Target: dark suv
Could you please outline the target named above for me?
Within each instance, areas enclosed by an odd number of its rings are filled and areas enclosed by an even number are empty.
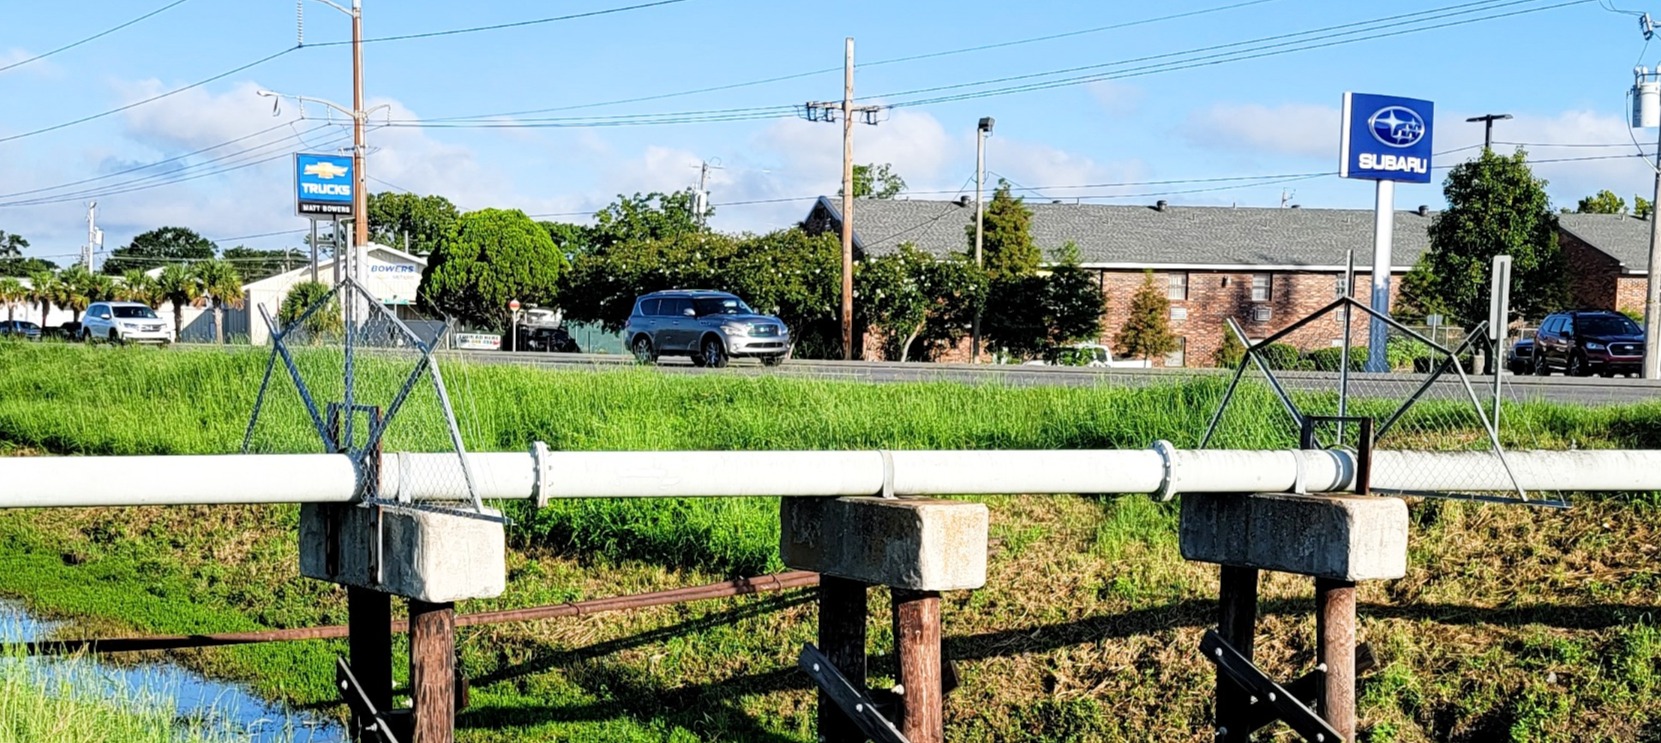
[[[1639,325],[1623,314],[1609,311],[1571,311],[1549,315],[1535,333],[1534,352],[1534,370],[1537,375],[1547,376],[1554,370],[1561,370],[1569,376],[1586,376],[1594,372],[1606,377],[1618,374],[1636,375],[1641,371],[1644,349],[1644,334]]]
[[[740,298],[730,293],[701,290],[672,290],[647,294],[637,299],[624,331],[630,350],[641,363],[650,363],[664,355],[685,355],[697,366],[723,367],[731,357],[755,357],[768,366],[778,365],[789,356],[791,349],[789,329],[777,318],[756,313]]]

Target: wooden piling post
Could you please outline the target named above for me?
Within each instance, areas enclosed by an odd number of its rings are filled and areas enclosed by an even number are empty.
[[[358,680],[368,700],[383,714],[392,709],[392,670],[391,595],[365,588],[347,587],[348,605],[348,654],[353,674]],[[355,734],[368,725],[370,721],[354,719],[353,730]]]
[[[944,743],[943,724],[942,645],[940,596],[938,592],[894,588],[892,592],[894,633],[898,668],[898,680],[902,690],[898,727],[910,743]]]
[[[413,743],[453,743],[456,706],[455,681],[455,616],[453,603],[430,603],[412,599],[409,603],[410,679],[413,721]]]
[[[868,585],[863,582],[822,574],[819,587],[819,620],[818,635],[819,647],[841,674],[857,688],[863,690],[867,679],[866,646],[866,623],[868,612]],[[867,740],[859,728],[840,711],[834,700],[821,690],[818,705],[818,728],[820,740],[826,743],[860,743]]]
[[[1221,565],[1219,600],[1219,636],[1248,661],[1252,659],[1258,606],[1259,569]],[[1253,732],[1250,722],[1251,695],[1219,671],[1216,694],[1216,718],[1219,743],[1248,743]]]
[[[1324,671],[1317,711],[1347,741],[1354,741],[1356,732],[1355,665],[1356,641],[1356,600],[1354,583],[1318,577],[1315,581],[1317,609],[1317,662]]]

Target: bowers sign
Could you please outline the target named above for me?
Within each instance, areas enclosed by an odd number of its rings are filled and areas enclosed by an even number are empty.
[[[352,158],[348,156],[305,154],[296,154],[295,159],[297,214],[305,217],[349,218],[353,213],[353,185]]]
[[[1346,92],[1343,96],[1340,177],[1428,184],[1431,170],[1433,104],[1429,101],[1397,97]]]

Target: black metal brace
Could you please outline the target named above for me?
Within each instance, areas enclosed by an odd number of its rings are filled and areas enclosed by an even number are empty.
[[[1213,630],[1208,630],[1202,639],[1201,648],[1203,655],[1218,667],[1218,672],[1251,694],[1260,702],[1267,700],[1265,711],[1272,710],[1274,717],[1282,721],[1307,740],[1316,743],[1343,743],[1343,737],[1291,691],[1275,682],[1225,641]]]

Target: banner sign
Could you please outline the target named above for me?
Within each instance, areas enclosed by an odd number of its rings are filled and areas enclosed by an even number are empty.
[[[1399,97],[1345,92],[1343,96],[1340,165],[1340,177],[1418,183],[1429,183],[1431,178],[1433,104],[1429,101]]]
[[[353,158],[349,156],[306,154],[295,154],[296,210],[298,215],[314,218],[348,218],[353,216]]]

